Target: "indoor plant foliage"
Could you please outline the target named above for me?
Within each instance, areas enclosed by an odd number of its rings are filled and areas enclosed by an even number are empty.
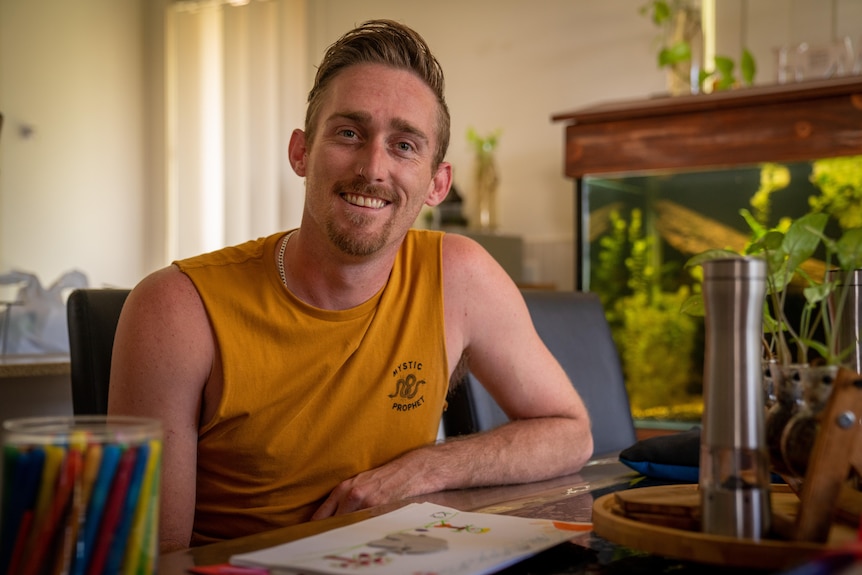
[[[707,260],[745,255],[765,258],[767,265],[767,301],[764,307],[764,350],[766,359],[774,359],[781,365],[809,363],[811,350],[816,351],[818,361],[830,365],[838,365],[850,353],[849,349],[837,349],[837,335],[852,273],[862,266],[862,227],[843,230],[839,238],[835,239],[826,236],[824,231],[829,219],[828,214],[812,212],[794,220],[786,227],[766,228],[746,210],[740,210],[752,231],[752,239],[743,254],[723,249],[708,250],[690,259],[687,266],[699,265]],[[814,278],[803,265],[821,248],[825,253],[825,269],[834,271],[832,275]],[[797,322],[792,321],[788,313],[788,297],[795,282],[802,284],[803,306]],[[695,309],[700,303],[688,301],[685,309]],[[834,312],[829,312],[830,299],[834,305]],[[822,332],[822,339],[816,339],[817,332]]]
[[[764,402],[767,409],[765,425],[766,440],[774,470],[797,482],[805,475],[810,453],[819,429],[819,413],[827,403],[835,377],[857,344],[841,342],[841,325],[856,270],[862,269],[862,225],[858,158],[840,158],[814,161],[809,179],[821,192],[808,198],[809,212],[797,219],[781,218],[773,228],[768,225],[773,194],[790,184],[789,172],[779,164],[762,165],[760,188],[751,199],[754,215],[746,210],[740,211],[752,233],[742,253],[720,249],[709,250],[690,259],[687,265],[695,266],[709,259],[748,256],[764,258],[767,265],[766,291],[763,320]],[[698,315],[703,313],[702,301],[697,294],[686,302],[685,309]],[[801,301],[801,307],[789,305],[792,300]]]
[[[475,217],[474,221],[482,230],[494,230],[497,226],[497,190],[499,183],[499,178],[494,155],[499,142],[500,130],[495,131],[485,136],[480,136],[472,127],[467,130],[467,140],[473,146],[475,163],[474,167]]]
[[[774,470],[786,477],[802,478],[805,474],[810,453],[819,428],[818,414],[826,404],[839,367],[855,346],[838,349],[840,324],[854,271],[862,266],[862,228],[844,229],[836,240],[824,234],[829,220],[828,214],[813,212],[775,228],[766,228],[746,210],[741,211],[752,231],[752,239],[742,255],[764,258],[767,264],[766,301],[764,307],[764,402],[766,407],[765,438]],[[788,312],[788,296],[796,284],[802,285],[803,306],[796,322]],[[690,259],[688,265],[697,265],[709,259],[739,257],[738,253],[726,250],[710,250]],[[825,265],[819,278],[814,276],[804,266],[819,250],[825,252]]]
[[[707,82],[711,82],[711,90],[724,90],[743,85],[752,85],[756,71],[756,64],[753,56],[747,49],[743,49],[740,60],[740,77],[736,76],[736,63],[732,58],[717,54],[714,59],[714,70],[708,71],[703,68],[698,61],[702,46],[698,46],[698,42],[702,42],[700,2],[696,0],[651,0],[640,7],[640,14],[649,16],[652,22],[661,30],[660,47],[657,58],[659,68],[667,68],[669,76],[669,90],[672,95],[679,95],[702,91]],[[696,79],[692,79],[692,66],[699,66]]]
[[[700,403],[691,393],[692,354],[697,341],[696,334],[700,325],[700,319],[679,313],[680,306],[690,293],[687,285],[672,291],[665,286],[665,279],[678,271],[670,264],[661,262],[654,247],[654,238],[645,232],[642,210],[632,209],[627,220],[617,211],[609,213],[611,233],[600,240],[599,262],[590,289],[599,294],[620,355],[633,414],[636,419],[695,419],[700,417]]]
[[[811,182],[820,189],[821,195],[809,197],[809,204],[814,211],[822,211],[835,217],[842,228],[862,227],[862,155],[815,160],[812,164]]]

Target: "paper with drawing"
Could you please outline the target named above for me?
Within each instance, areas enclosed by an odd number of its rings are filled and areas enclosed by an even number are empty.
[[[429,503],[411,504],[393,512],[311,537],[256,552],[232,556],[231,564],[245,566],[268,567],[279,573],[326,574],[358,573],[403,575],[413,573],[425,575],[476,575],[491,573],[575,536],[578,531],[590,531],[590,524],[565,523],[482,513],[470,513]]]

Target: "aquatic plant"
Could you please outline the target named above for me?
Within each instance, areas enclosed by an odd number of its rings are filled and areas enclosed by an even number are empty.
[[[627,222],[616,210],[610,213],[611,233],[600,239],[600,253],[590,289],[600,294],[620,355],[633,414],[638,419],[663,406],[697,403],[696,390],[692,390],[693,353],[698,341],[699,319],[679,313],[682,303],[689,297],[690,289],[684,285],[671,292],[662,288],[664,278],[677,270],[673,267],[656,261],[653,238],[644,233],[641,210],[632,209]],[[623,274],[628,280],[621,281]]]
[[[753,209],[753,214],[756,220],[762,224],[766,225],[771,215],[772,195],[776,192],[786,188],[790,184],[791,178],[790,172],[788,168],[782,164],[770,163],[766,163],[761,166],[760,175],[760,186],[751,198],[750,203]]]
[[[809,204],[813,211],[826,213],[835,218],[840,226],[845,229],[862,227],[862,156],[843,157],[822,159],[812,162],[812,172],[809,180],[820,190],[820,195],[809,197]]]

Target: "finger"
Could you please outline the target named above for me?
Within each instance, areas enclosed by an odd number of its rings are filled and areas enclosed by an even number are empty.
[[[326,518],[335,515],[338,508],[338,503],[336,498],[331,494],[312,515],[311,520],[317,520]]]

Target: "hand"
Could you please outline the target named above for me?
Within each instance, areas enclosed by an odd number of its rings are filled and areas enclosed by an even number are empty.
[[[352,478],[345,480],[336,487],[310,519],[315,520],[348,513],[375,506],[435,490],[421,479],[423,474],[417,468],[411,471],[409,461],[416,458],[402,457],[383,466],[363,472]]]

